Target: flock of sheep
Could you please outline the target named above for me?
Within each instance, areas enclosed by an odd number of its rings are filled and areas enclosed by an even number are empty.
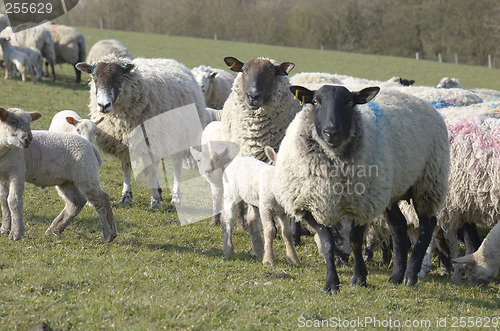
[[[82,119],[76,112],[65,110],[55,115],[48,131],[30,131],[30,123],[42,115],[13,108],[0,108],[0,201],[2,209],[1,233],[16,241],[25,235],[22,197],[25,181],[40,186],[55,186],[66,205],[47,230],[46,235],[64,230],[79,213],[88,201],[98,212],[105,241],[112,241],[117,235],[109,195],[100,188],[98,173],[102,160],[99,149],[121,160],[123,178],[122,205],[132,204],[131,172],[135,163],[142,162],[151,193],[151,208],[161,205],[162,193],[158,171],[160,159],[155,153],[154,127],[164,134],[173,125],[177,132],[193,133],[196,142],[174,135],[161,136],[174,162],[174,186],[172,190],[172,204],[181,205],[181,167],[193,158],[200,173],[210,184],[213,203],[212,224],[222,223],[224,256],[235,254],[231,238],[235,220],[249,232],[255,254],[265,264],[274,264],[273,242],[277,228],[285,241],[287,261],[295,266],[300,263],[294,245],[299,237],[301,221],[315,232],[319,250],[326,262],[326,292],[337,293],[340,284],[336,269],[340,254],[353,254],[353,285],[366,285],[367,271],[362,249],[365,240],[373,245],[374,238],[393,245],[393,269],[390,282],[412,285],[428,271],[433,248],[438,246],[444,264],[455,261],[454,280],[459,280],[465,271],[470,283],[489,283],[497,276],[500,266],[500,255],[496,250],[500,242],[500,169],[500,92],[486,89],[470,90],[461,88],[457,79],[446,78],[436,87],[412,86],[413,82],[395,77],[385,82],[327,73],[300,73],[290,77],[295,64],[254,57],[244,62],[232,57],[223,58],[230,70],[237,73],[236,78],[225,70],[202,66],[190,69],[175,60],[133,58],[123,44],[115,40],[102,40],[92,47],[84,63],[85,39],[75,28],[44,24],[15,34],[8,26],[0,35],[7,79],[16,67],[25,81],[26,71],[38,80],[42,73],[41,58],[52,65],[62,61],[74,65],[78,83],[81,71],[90,75],[90,119]],[[458,233],[463,226],[468,255],[459,258]],[[481,244],[475,224],[493,228]],[[131,132],[147,135],[142,146],[132,146]],[[195,121],[184,111],[174,114],[174,110],[192,105]],[[408,236],[415,237],[413,250],[408,261]],[[172,114],[169,124],[154,120],[163,114]],[[38,60],[23,51],[23,47],[32,50]]]

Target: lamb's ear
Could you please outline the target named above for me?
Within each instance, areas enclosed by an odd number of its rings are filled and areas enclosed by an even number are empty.
[[[454,264],[455,263],[466,264],[475,264],[475,260],[473,254],[471,254],[455,259],[453,259]]]
[[[94,65],[91,65],[87,63],[83,62],[80,62],[75,65],[75,68],[84,73],[92,74],[95,67]]]
[[[244,63],[233,57],[226,57],[225,56],[224,61],[229,68],[231,70],[237,72],[241,72],[242,66],[243,68]]]
[[[1,121],[5,121],[7,119],[9,112],[8,110],[2,107],[0,107],[0,117]]]
[[[210,79],[214,79],[218,73],[219,72],[212,72],[209,76],[208,78]]]
[[[229,152],[229,148],[227,147],[220,153],[214,153],[214,158],[217,158],[217,161],[219,161],[223,159],[228,153]]]
[[[268,146],[266,146],[264,150],[266,155],[273,164],[277,163],[276,162],[276,153],[272,147]]]
[[[123,65],[124,70],[124,74],[129,74],[135,67],[135,65],[131,63],[125,63],[124,67]]]
[[[71,117],[69,116],[65,118],[68,123],[74,126],[76,126],[78,122],[74,117]]]
[[[196,159],[197,157],[201,152],[192,147],[190,147],[190,152],[192,156]]]
[[[105,118],[106,117],[102,117],[96,120],[91,120],[93,123],[97,125],[101,123]]]
[[[353,92],[354,96],[354,103],[357,104],[364,104],[370,101],[379,93],[380,89],[379,87],[369,87],[357,92]]]
[[[295,64],[290,62],[284,62],[277,66],[276,67],[276,74],[279,75],[284,76],[288,75],[295,66]]]
[[[300,86],[290,86],[290,91],[294,94],[294,98],[299,100],[301,105],[305,103],[312,103],[315,91],[311,91],[304,87]]]
[[[39,112],[29,112],[29,114],[31,117],[31,121],[35,121],[41,118],[42,116],[43,115]]]

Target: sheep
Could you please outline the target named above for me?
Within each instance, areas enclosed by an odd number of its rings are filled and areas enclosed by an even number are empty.
[[[212,68],[208,66],[199,66],[192,69],[193,74],[204,94],[207,107],[218,109],[222,109],[226,100],[231,92],[232,86],[234,82],[234,78],[232,75],[221,69]]]
[[[35,81],[39,81],[41,78],[43,74],[43,57],[41,53],[38,49],[32,47],[18,46],[13,46],[16,50],[20,51],[28,55],[32,69],[36,76]]]
[[[498,253],[498,248],[500,245],[500,223],[497,223],[490,231],[477,251],[471,254],[453,260],[455,263],[464,265],[466,275],[467,275],[469,284],[473,285],[480,284],[488,284],[492,282],[498,274],[500,267],[500,256]]]
[[[132,162],[129,148],[129,135],[142,128],[146,130],[144,124],[155,125],[155,121],[146,121],[160,115],[166,114],[174,109],[194,103],[198,119],[193,121],[181,117],[190,115],[186,111],[169,113],[180,118],[175,119],[175,127],[170,128],[158,128],[148,134],[170,134],[169,130],[186,134],[190,133],[199,137],[203,129],[209,121],[209,115],[205,108],[204,98],[190,70],[175,60],[169,59],[153,59],[137,58],[131,61],[111,55],[101,58],[101,62],[94,65],[79,62],[76,67],[81,71],[93,75],[90,84],[90,102],[89,107],[92,120],[104,117],[96,132],[96,143],[103,151],[116,157],[121,161],[124,183],[120,204],[127,205],[132,204],[131,173]],[[156,207],[160,206],[161,197],[158,189],[157,172],[158,158],[153,157],[151,161],[152,166],[147,169],[151,195],[151,206]],[[181,204],[180,178],[182,167],[182,157],[175,150],[172,154],[174,165],[174,185],[172,191],[172,203]],[[182,137],[168,136],[169,142],[174,145],[165,147],[179,148],[189,151],[190,142],[182,141],[172,141],[175,139],[182,140]],[[174,124],[172,119],[164,125]],[[141,149],[137,147],[134,151],[140,153]],[[180,145],[188,143],[185,147]]]
[[[350,238],[354,256],[354,275],[350,284],[366,285],[366,267],[363,261],[361,249],[365,225],[384,212],[388,214],[395,255],[391,282],[397,284],[404,282],[407,286],[415,284],[425,250],[429,244],[436,221],[435,215],[446,198],[449,162],[449,144],[445,121],[428,102],[394,90],[381,92],[379,87],[369,87],[357,92],[351,92],[346,87],[325,85],[316,91],[310,91],[302,87],[292,86],[291,91],[306,104],[288,128],[278,153],[274,180],[278,201],[287,213],[307,222],[318,232],[327,265],[325,292],[337,293],[340,284],[335,268],[332,236],[325,226],[336,222],[343,217],[354,222]],[[407,265],[407,245],[406,222],[399,209],[397,201],[413,198],[420,223],[419,239]],[[369,102],[378,94],[377,102]]]
[[[223,249],[225,257],[231,257],[234,253],[232,241],[232,226],[237,215],[237,209],[240,201],[244,201],[257,214],[257,207],[264,232],[265,244],[263,248],[260,233],[260,223],[257,217],[247,224],[252,241],[255,255],[259,258],[263,257],[262,261],[264,265],[273,265],[275,261],[272,245],[276,232],[273,220],[273,215],[278,220],[287,251],[287,259],[290,264],[298,265],[299,261],[293,245],[292,230],[290,219],[285,213],[283,207],[277,203],[273,180],[275,167],[264,162],[251,157],[236,157],[226,168],[223,175],[224,198],[223,227]],[[274,151],[266,146],[266,154],[271,160],[275,159]]]
[[[491,102],[500,100],[500,91],[494,90],[492,89],[478,88],[468,90],[475,93],[485,102]],[[437,86],[439,88],[461,88],[461,84],[457,78],[452,78],[444,77]]]
[[[119,41],[115,39],[107,39],[105,40],[100,40],[93,45],[90,50],[87,56],[86,61],[88,63],[95,63],[99,62],[101,57],[108,55],[113,54],[117,57],[127,58],[132,60],[133,58],[129,50]]]
[[[9,238],[13,240],[20,240],[25,234],[25,228],[22,214],[23,208],[23,194],[25,181],[41,187],[55,186],[58,193],[66,203],[64,209],[54,220],[45,233],[49,235],[63,231],[79,213],[88,201],[93,205],[100,217],[104,240],[111,241],[116,237],[116,227],[109,197],[100,186],[98,174],[99,167],[102,162],[99,152],[95,147],[83,138],[73,134],[43,131],[30,131],[30,122],[41,117],[40,112],[28,113],[18,108],[0,109],[1,145],[0,172],[0,202],[2,210],[2,222],[0,233],[9,234]]]
[[[458,78],[455,78],[443,77],[436,87],[439,88],[461,88],[461,85]]]
[[[50,124],[49,131],[70,132],[81,135],[85,139],[92,143],[94,142],[97,125],[103,121],[104,117],[94,120],[82,119],[75,111],[69,110],[64,110],[55,114]]]
[[[50,32],[44,24],[40,25],[31,22],[18,25],[15,32],[10,26],[6,28],[2,31],[2,35],[9,37],[13,40],[14,46],[23,46],[32,47],[38,49],[46,60],[46,71],[44,76],[49,76],[48,70],[48,66],[50,63],[52,74],[52,80],[56,81],[56,75],[54,69],[54,65],[56,60],[56,56],[52,36]]]
[[[20,72],[23,84],[26,81],[26,72],[30,74],[33,84],[35,81],[35,76],[31,65],[30,58],[24,53],[15,49],[11,44],[8,38],[0,37],[0,45],[3,51],[4,57],[5,67],[6,65],[5,79],[9,79],[14,71],[15,67]]]
[[[269,146],[277,151],[285,133],[286,129],[300,109],[299,103],[295,100],[288,90],[290,85],[288,75],[295,65],[289,62],[278,64],[273,60],[262,58],[253,58],[244,63],[233,57],[227,57],[223,59],[231,70],[238,73],[233,85],[232,91],[223,107],[222,120],[222,140],[234,142],[240,146],[239,156],[253,157],[262,161],[267,160],[264,150],[264,146]]]
[[[458,121],[466,117],[474,115],[486,115],[491,114],[500,113],[500,102],[485,102],[481,103],[465,106],[455,107],[448,107],[437,110],[443,115],[448,126],[452,126]]]
[[[311,84],[315,85],[320,84],[320,86],[325,84],[334,85],[341,85],[342,81],[335,75],[329,73],[317,72],[304,72],[293,75],[290,79],[290,84],[295,85],[299,85],[301,86],[314,88]]]
[[[86,43],[84,35],[80,31],[75,28],[67,26],[48,23],[45,23],[52,36],[56,58],[56,63],[68,63],[74,68],[76,77],[75,79],[75,83],[80,83],[81,79],[81,72],[75,68],[76,64],[85,60],[86,48]]]

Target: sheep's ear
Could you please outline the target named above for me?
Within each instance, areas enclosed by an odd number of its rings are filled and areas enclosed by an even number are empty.
[[[453,259],[454,264],[455,263],[466,264],[475,264],[475,260],[473,254],[471,254],[455,259]]]
[[[414,84],[416,82],[414,80],[410,80],[408,81],[409,85],[407,86],[410,86]]]
[[[9,112],[7,109],[0,107],[0,115],[1,121],[5,121],[7,119]]]
[[[31,121],[35,121],[42,117],[42,114],[39,112],[29,112],[29,114],[31,117]]]
[[[357,92],[353,92],[354,96],[354,103],[357,104],[364,104],[370,101],[379,93],[380,89],[379,87],[369,87]]]
[[[312,103],[315,91],[311,91],[304,87],[300,86],[290,86],[290,91],[294,94],[294,98],[299,100],[301,105],[305,103]]]
[[[233,57],[226,57],[225,56],[224,61],[229,68],[231,70],[237,72],[241,72],[242,66],[243,68],[244,63]]]
[[[92,74],[95,67],[95,66],[89,64],[84,62],[80,62],[75,65],[75,68],[84,73]]]
[[[218,73],[216,72],[214,72],[210,74],[208,78],[210,79],[214,79]]]
[[[131,63],[127,63],[123,66],[124,70],[124,74],[129,74],[135,67],[135,65]]]
[[[272,147],[268,146],[266,146],[264,150],[266,155],[273,164],[277,163],[276,162],[276,153]]]
[[[196,159],[197,157],[201,152],[192,147],[190,147],[190,152],[192,156]]]
[[[276,74],[279,75],[284,76],[288,75],[295,66],[295,64],[290,62],[284,62],[277,66],[276,69]]]
[[[97,125],[101,123],[105,118],[106,117],[102,117],[96,120],[92,120],[93,123]]]
[[[65,118],[68,123],[74,126],[76,126],[78,122],[74,117],[69,117],[69,116]]]
[[[227,147],[220,153],[214,153],[214,157],[219,159],[216,161],[219,161],[223,159],[228,153],[229,152],[229,148]]]

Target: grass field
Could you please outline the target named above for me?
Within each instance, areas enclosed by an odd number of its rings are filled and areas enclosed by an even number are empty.
[[[302,263],[298,268],[286,265],[284,243],[278,238],[275,249],[277,266],[265,268],[253,255],[248,234],[240,230],[234,233],[235,259],[224,260],[220,228],[209,225],[207,220],[184,226],[179,225],[174,207],[166,202],[157,210],[149,210],[149,190],[134,185],[134,205],[126,209],[118,205],[122,187],[120,166],[116,159],[104,155],[105,162],[101,169],[101,184],[111,197],[119,235],[113,243],[104,245],[96,212],[87,205],[74,223],[58,236],[44,237],[44,231],[64,206],[53,188],[40,189],[27,183],[24,197],[27,234],[21,241],[12,242],[5,236],[0,236],[0,330],[27,330],[43,322],[64,330],[154,330],[159,329],[290,330],[323,322],[323,326],[348,323],[358,329],[391,328],[435,329],[462,326],[472,329],[487,325],[498,329],[500,301],[498,281],[487,288],[469,287],[465,280],[457,285],[434,270],[414,287],[395,286],[387,283],[392,268],[380,264],[381,255],[377,253],[373,264],[368,266],[368,288],[350,287],[351,267],[341,267],[338,271],[343,286],[337,296],[325,295],[322,290],[325,279],[325,264],[319,256],[311,236],[296,250]],[[466,88],[478,87],[500,89],[500,70],[397,58],[174,37],[82,28],[89,47],[99,39],[115,38],[121,40],[136,57],[171,57],[191,67],[203,64],[223,68],[223,56],[234,56],[244,60],[257,55],[297,63],[293,73],[304,71],[325,71],[383,80],[396,75],[413,79],[420,85],[436,85],[443,76],[458,77]],[[56,66],[58,79],[55,83],[46,79],[36,84],[0,80],[0,106],[42,112],[45,116],[33,124],[33,129],[47,129],[53,114],[62,109],[72,109],[83,115],[87,114],[88,88],[86,84],[75,85],[73,69],[68,65]],[[183,173],[183,178],[193,178],[192,173]]]

